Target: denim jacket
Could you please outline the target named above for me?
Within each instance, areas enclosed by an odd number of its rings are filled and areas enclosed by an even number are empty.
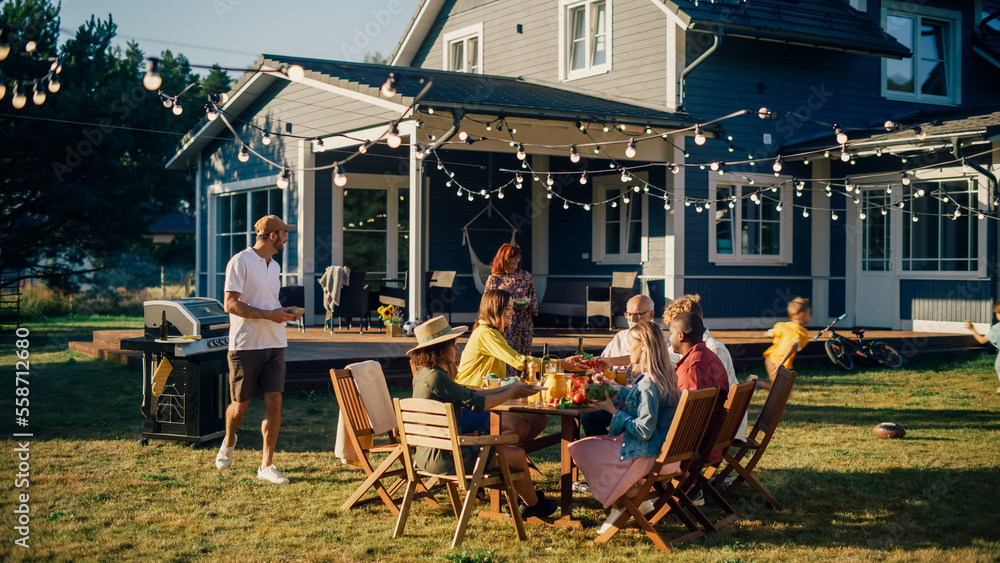
[[[645,456],[658,455],[668,433],[676,408],[676,404],[660,404],[660,393],[650,377],[644,377],[631,389],[622,386],[615,400],[616,411],[609,427],[609,436],[624,435],[624,441],[620,456],[621,460]]]

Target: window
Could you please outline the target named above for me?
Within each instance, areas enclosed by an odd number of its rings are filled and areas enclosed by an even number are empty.
[[[955,105],[960,104],[960,77],[961,73],[958,42],[960,35],[960,14],[954,11],[926,8],[914,8],[912,4],[902,4],[892,1],[883,8],[883,23],[885,31],[911,51],[912,56],[903,60],[883,59],[882,68],[882,95],[889,99],[927,103]]]
[[[560,0],[559,28],[560,74],[565,81],[605,73],[612,69],[611,0]]]
[[[277,188],[245,191],[220,194],[215,198],[215,253],[216,297],[222,300],[226,267],[231,257],[255,243],[253,224],[260,218],[271,213],[283,217],[283,191]],[[292,239],[295,232],[289,232],[289,242],[285,245],[286,250],[296,247]]]
[[[401,272],[407,271],[409,252],[409,192],[407,188],[388,187],[384,188],[343,188],[343,249],[344,263],[354,269],[363,270],[380,278],[387,277],[395,278]]]
[[[711,262],[726,264],[771,264],[778,265],[791,263],[791,216],[788,188],[778,185],[749,185],[743,178],[728,180],[724,179],[716,181],[712,192],[715,201],[709,205],[709,253]]]
[[[849,0],[849,4],[855,9],[863,13],[867,11],[867,0]]]
[[[978,270],[978,218],[968,210],[979,208],[975,182],[959,180],[951,181],[913,183],[913,190],[924,189],[926,196],[912,199],[907,207],[910,212],[903,226],[903,250],[902,271],[974,272]],[[955,216],[956,209],[962,210],[959,216]],[[909,218],[916,216],[916,223]]]
[[[483,54],[483,24],[481,23],[444,34],[444,40],[443,69],[451,71],[483,74],[482,62]]]
[[[594,200],[608,203],[594,206],[593,219],[593,260],[599,263],[624,263],[637,264],[642,262],[644,253],[643,242],[648,235],[647,228],[647,196],[641,192],[635,192],[633,185],[622,185],[615,176],[612,184],[612,179],[595,179]]]

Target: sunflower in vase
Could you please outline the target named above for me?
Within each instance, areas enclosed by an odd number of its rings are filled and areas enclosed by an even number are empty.
[[[377,311],[382,320],[385,325],[399,325],[403,323],[403,308],[398,308],[392,305],[386,305],[378,307]]]

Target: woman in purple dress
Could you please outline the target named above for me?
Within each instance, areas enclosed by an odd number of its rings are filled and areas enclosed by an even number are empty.
[[[505,331],[504,336],[511,348],[523,355],[531,355],[533,336],[533,316],[538,315],[538,304],[532,275],[521,268],[521,248],[515,244],[505,243],[499,249],[491,264],[491,275],[486,282],[485,289],[503,289],[512,294],[515,312],[513,320]],[[521,377],[521,372],[513,367],[507,366],[507,377]]]

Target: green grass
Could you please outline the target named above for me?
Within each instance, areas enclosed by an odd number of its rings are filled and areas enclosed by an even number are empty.
[[[528,525],[528,542],[516,542],[509,523],[473,519],[464,545],[455,552],[448,548],[455,521],[448,508],[415,504],[402,539],[390,538],[393,521],[387,510],[375,505],[344,513],[338,507],[361,480],[361,471],[341,465],[332,455],[337,407],[330,391],[287,392],[276,463],[292,482],[285,488],[257,482],[262,404],[254,400],[243,426],[231,471],[214,470],[215,447],[193,450],[183,443],[153,439],[147,447],[136,444],[141,432],[139,373],[134,369],[73,354],[60,345],[66,330],[93,323],[140,322],[132,320],[77,319],[30,326],[31,487],[14,488],[14,454],[13,393],[0,395],[0,412],[6,413],[5,455],[0,458],[0,484],[4,505],[0,526],[8,531],[0,550],[1,560],[314,561],[524,561],[605,561],[642,560],[758,562],[797,561],[1000,561],[997,478],[1000,473],[1000,399],[991,357],[976,354],[922,359],[896,371],[873,369],[844,373],[826,363],[802,364],[788,408],[757,475],[785,506],[779,511],[768,508],[746,489],[737,494],[734,504],[744,518],[713,536],[677,547],[664,557],[636,530],[625,530],[608,545],[596,546],[594,528],[607,514],[587,495],[576,496],[582,531]],[[14,499],[22,492],[30,493],[31,549],[13,545]],[[540,487],[555,495],[558,472],[558,453],[553,449],[533,455],[545,474]],[[903,440],[879,440],[870,429],[882,421],[898,422],[908,430]],[[10,375],[14,370],[14,339],[7,329],[0,340],[0,364]],[[671,520],[661,527],[667,536],[681,531]],[[764,401],[762,393],[754,399],[754,413]]]

